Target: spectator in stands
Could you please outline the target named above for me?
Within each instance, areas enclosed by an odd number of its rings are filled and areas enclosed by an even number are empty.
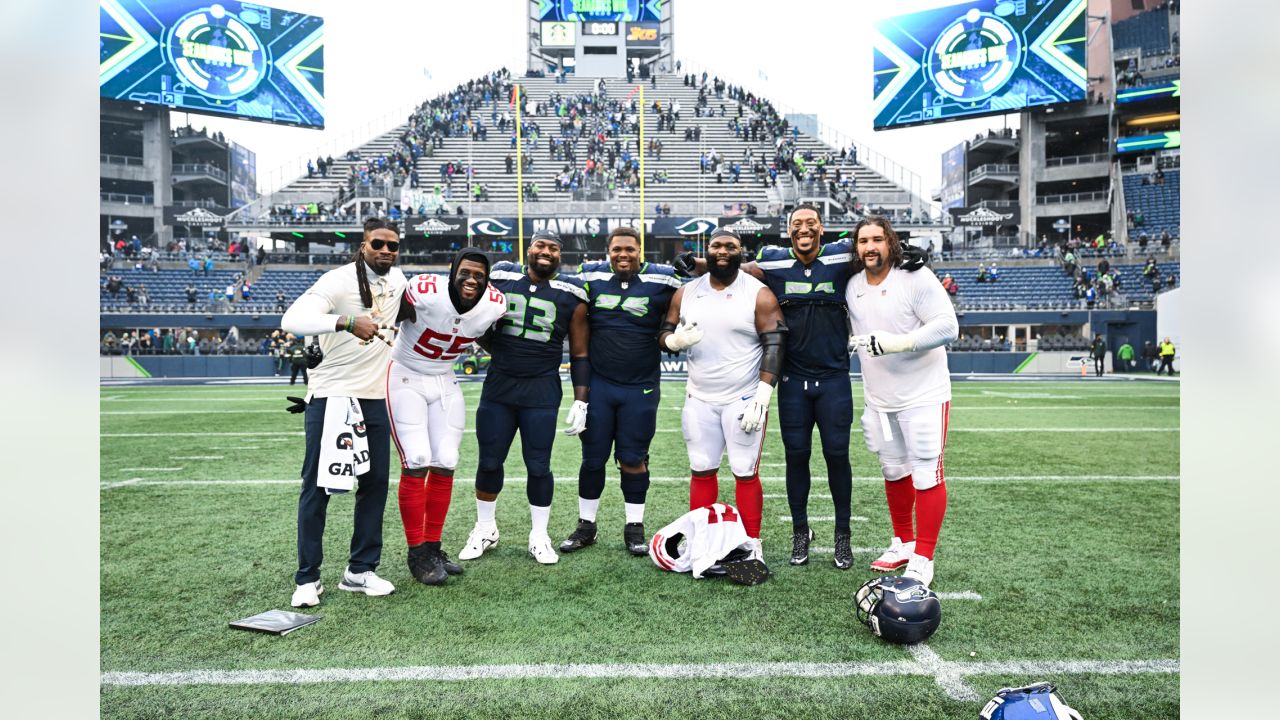
[[[105,287],[107,291],[111,296],[113,300],[116,299],[123,286],[122,278],[116,275],[113,275],[108,277]]]
[[[1142,359],[1148,371],[1156,371],[1159,363],[1159,350],[1152,341],[1145,341],[1142,353]]]
[[[999,272],[996,263],[993,261],[988,269],[988,280],[993,283],[998,281],[999,277]]]
[[[979,283],[983,283],[987,282],[989,277],[987,268],[986,268],[985,264],[980,263],[977,270],[975,281]]]
[[[225,289],[224,293],[227,304],[234,302],[236,290],[234,282],[232,284],[228,284]]]
[[[1161,233],[1160,240],[1163,250],[1167,252],[1171,245],[1172,237],[1168,228],[1164,228]]]
[[[103,355],[113,355],[119,353],[119,344],[116,335],[109,330],[103,335],[100,347]]]
[[[1160,375],[1166,368],[1170,377],[1174,373],[1172,364],[1176,354],[1175,347],[1167,335],[1160,344],[1159,353],[1160,364],[1156,374]]]
[[[252,290],[251,283],[246,279],[242,284],[240,290],[241,297],[243,301],[250,301],[252,296]]]
[[[125,286],[126,298],[126,302],[131,305],[135,303],[137,299],[137,291],[134,287],[130,286]]]
[[[172,330],[166,330],[162,337],[162,352],[166,355],[171,355],[176,353],[175,344],[176,340]]]
[[[275,298],[276,308],[277,312],[283,313],[287,308],[286,296],[282,290],[277,290]]]
[[[137,298],[137,302],[139,305],[144,307],[148,305],[150,300],[145,284],[141,284],[138,290]]]
[[[1076,256],[1069,250],[1065,252],[1063,259],[1063,265],[1066,275],[1071,276],[1075,276],[1077,267],[1076,262]]]
[[[1113,369],[1119,372],[1128,372],[1133,369],[1134,355],[1134,348],[1129,343],[1127,338],[1122,338],[1123,343],[1118,350],[1116,356],[1118,367]]]
[[[1096,335],[1092,342],[1090,350],[1090,356],[1094,361],[1096,377],[1101,377],[1104,373],[1104,365],[1107,349],[1104,336],[1100,335]]]
[[[1142,270],[1142,277],[1149,280],[1154,277],[1158,278],[1160,271],[1153,256],[1148,256]]]
[[[1175,275],[1171,274],[1165,277],[1165,290],[1173,290],[1176,286],[1176,280]]]
[[[206,255],[204,259],[203,266],[203,271],[205,276],[208,276],[214,270],[215,262],[211,256]]]
[[[1097,290],[1090,284],[1086,286],[1084,297],[1087,309],[1094,308],[1097,298]]]

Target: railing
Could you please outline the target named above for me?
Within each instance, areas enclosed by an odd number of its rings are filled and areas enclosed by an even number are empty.
[[[100,192],[100,201],[105,202],[113,202],[127,204],[132,204],[147,205],[154,204],[154,195],[144,195],[120,193]]]
[[[192,208],[211,208],[220,207],[219,203],[213,200],[177,200],[173,201],[173,206],[177,207]]]
[[[1051,158],[1047,158],[1045,162],[1045,167],[1055,167],[1076,165],[1109,161],[1109,156],[1104,153],[1097,153]]]
[[[190,175],[206,175],[224,181],[228,178],[226,170],[210,164],[204,163],[195,163],[193,164],[176,164],[172,166],[172,173],[175,175],[183,174]]]
[[[134,166],[142,166],[144,158],[103,153],[100,153],[100,162],[107,164]]]
[[[1019,166],[1015,164],[1002,164],[990,163],[979,166],[968,173],[968,179],[972,181],[983,175],[1007,174],[1017,175],[1019,172]]]
[[[977,206],[982,208],[999,209],[1018,207],[1020,203],[1016,200],[984,200],[977,203]]]
[[[1109,191],[1095,191],[1093,192],[1063,194],[1040,196],[1036,197],[1036,204],[1040,205],[1073,203],[1100,201],[1106,201],[1109,196]]]

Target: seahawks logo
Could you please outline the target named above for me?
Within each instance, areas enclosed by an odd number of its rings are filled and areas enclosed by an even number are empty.
[[[693,218],[676,227],[676,231],[681,235],[687,236],[707,234],[717,228],[717,221],[709,218]]]
[[[485,217],[472,220],[469,225],[469,234],[474,235],[501,236],[505,236],[511,231],[511,227],[493,218],[489,218]]]

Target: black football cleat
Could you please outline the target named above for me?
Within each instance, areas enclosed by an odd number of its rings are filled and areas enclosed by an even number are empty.
[[[792,549],[789,563],[794,566],[802,566],[808,563],[809,557],[810,543],[814,537],[814,533],[812,529],[807,528],[792,533]]]
[[[596,543],[597,531],[596,522],[579,519],[577,526],[571,535],[559,545],[560,552],[565,553],[575,552]]]
[[[764,562],[758,559],[748,559],[732,562],[725,562],[721,564],[724,574],[731,580],[737,583],[750,586],[757,585],[766,581],[771,574]]]
[[[853,566],[853,554],[851,548],[851,535],[850,531],[837,529],[835,532],[835,539],[833,565],[838,569],[846,570]]]
[[[438,552],[447,575],[454,576],[463,574],[464,570],[463,566],[452,561],[441,548]]]
[[[447,581],[448,575],[444,567],[443,556],[439,549],[424,543],[409,548],[409,567],[414,578],[419,582],[429,585],[441,585]]]
[[[637,556],[643,556],[648,554],[648,545],[645,539],[644,527],[642,522],[626,523],[624,530],[624,544],[628,552]]]

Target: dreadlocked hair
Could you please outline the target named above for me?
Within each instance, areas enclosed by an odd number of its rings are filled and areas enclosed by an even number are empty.
[[[384,229],[390,230],[399,235],[398,225],[393,221],[375,217],[368,217],[363,224],[363,239],[360,245],[356,247],[352,260],[355,264],[358,287],[363,308],[373,308],[372,294],[363,257],[363,245],[367,240],[370,233],[375,230]]]

